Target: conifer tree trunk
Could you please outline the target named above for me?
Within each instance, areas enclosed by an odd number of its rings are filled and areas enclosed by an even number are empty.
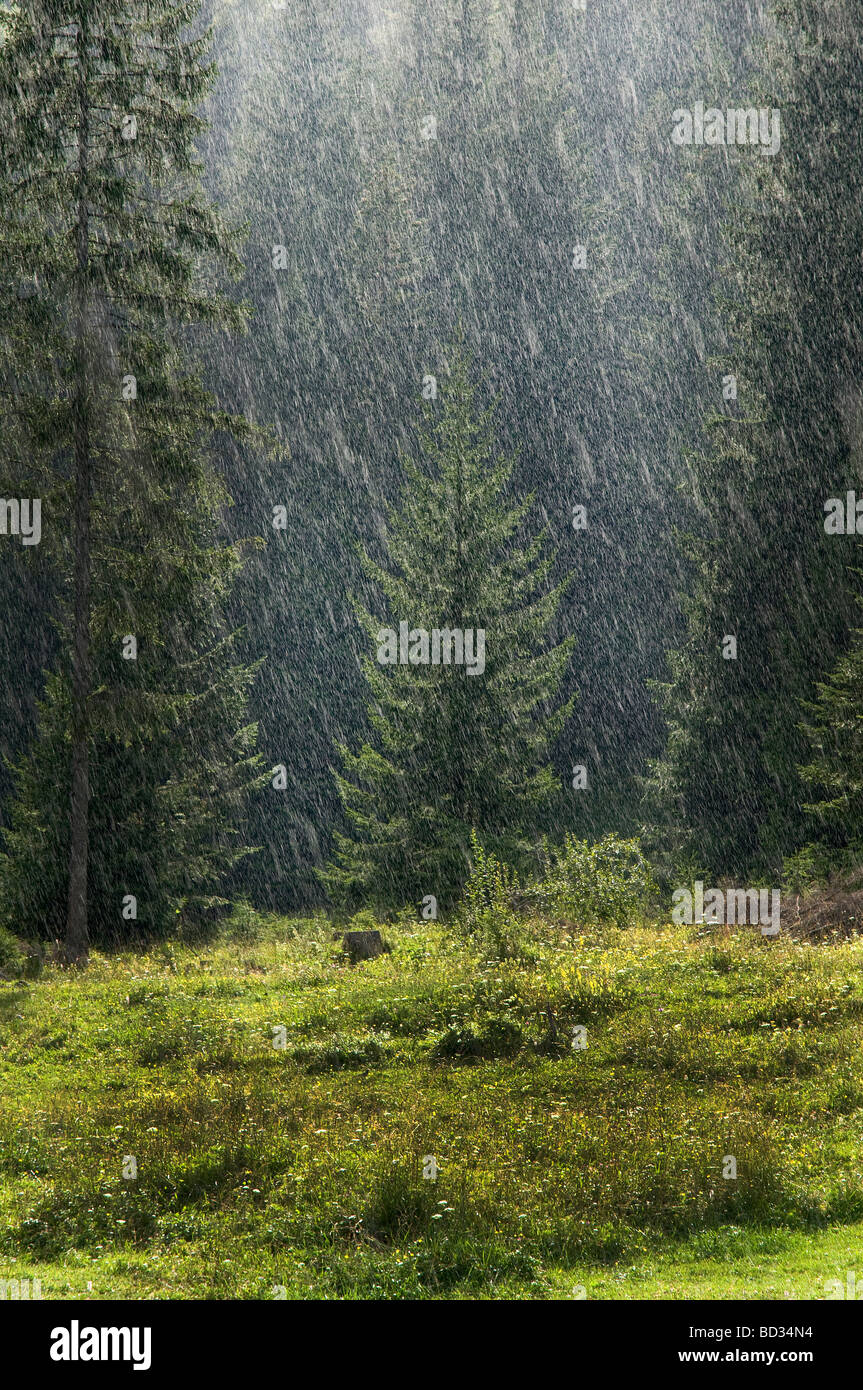
[[[88,160],[89,152],[88,36],[85,5],[81,7],[76,48],[79,71],[79,132],[77,178],[77,305],[75,393],[73,542],[74,560],[74,620],[72,654],[71,764],[71,819],[67,925],[63,956],[67,963],[86,962],[88,951],[89,750],[88,741],[88,701],[90,682],[90,414],[87,352],[89,268]]]

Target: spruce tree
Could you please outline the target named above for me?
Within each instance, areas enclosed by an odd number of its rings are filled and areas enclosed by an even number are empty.
[[[804,809],[808,794],[798,772],[808,753],[800,712],[847,646],[855,616],[855,584],[851,572],[859,540],[825,533],[825,504],[859,485],[863,279],[859,130],[863,91],[859,38],[863,16],[862,0],[814,4],[809,0],[788,0],[753,105],[779,111],[781,148],[770,158],[751,148],[731,151],[738,187],[729,218],[723,310],[730,340],[720,368],[736,380],[736,398],[708,412],[713,444],[694,460],[692,475],[695,529],[684,541],[695,562],[687,607],[688,641],[672,659],[672,679],[661,692],[671,731],[665,755],[655,766],[650,792],[700,862],[717,874],[774,873],[808,833]],[[722,659],[724,637],[736,636],[737,658]],[[693,160],[713,158],[715,150],[686,151]]]
[[[384,620],[358,602],[357,610],[372,652],[363,663],[372,699],[368,708],[372,737],[355,752],[341,744],[342,770],[335,775],[350,831],[336,836],[337,854],[322,877],[336,903],[350,907],[366,901],[391,905],[432,895],[442,904],[449,903],[468,871],[471,828],[488,844],[511,856],[527,847],[532,829],[557,789],[547,751],[562,729],[572,706],[557,699],[574,639],[552,644],[547,638],[567,581],[553,586],[545,533],[524,538],[532,498],[512,503],[506,496],[514,461],[497,453],[491,407],[479,409],[466,354],[457,343],[438,400],[427,401],[419,462],[404,460],[406,481],[400,504],[389,511],[383,564],[364,553],[364,569],[390,611]],[[472,630],[476,657],[481,629],[485,634],[484,667],[434,661],[433,630]],[[406,661],[388,664],[388,629],[397,634],[405,623],[410,645]]]
[[[845,858],[849,852],[858,858],[863,848],[863,629],[854,632],[850,647],[823,681],[817,683],[815,699],[804,704],[805,719],[802,727],[810,745],[810,760],[799,769],[813,799],[805,807],[825,847],[839,858]]]
[[[221,612],[242,560],[242,545],[221,542],[218,528],[228,498],[211,459],[219,435],[248,435],[244,421],[220,411],[202,384],[191,341],[198,326],[239,331],[245,317],[220,286],[226,273],[240,270],[233,239],[203,195],[195,143],[203,125],[195,110],[211,86],[210,35],[197,24],[200,0],[25,0],[5,15],[0,64],[0,107],[6,115],[0,197],[3,315],[7,327],[1,363],[5,474],[17,473],[24,493],[43,500],[43,538],[57,574],[55,614],[61,634],[61,657],[46,686],[35,744],[18,770],[18,794],[2,867],[2,916],[12,926],[64,935],[66,961],[86,960],[91,928],[115,937],[131,923],[161,931],[186,903],[212,901],[222,873],[239,852],[238,823],[245,790],[259,778],[254,730],[244,710],[254,670],[237,660]]]
[[[668,643],[675,596],[669,580],[668,518],[681,470],[674,453],[676,438],[696,416],[691,383],[704,377],[692,344],[702,341],[696,313],[683,320],[669,292],[669,265],[693,252],[689,218],[711,229],[712,188],[682,191],[661,165],[669,134],[641,104],[669,57],[644,50],[663,25],[639,23],[629,50],[621,38],[632,25],[631,6],[615,4],[585,14],[558,0],[538,6],[519,0],[450,0],[431,15],[422,0],[405,4],[406,58],[412,70],[403,101],[405,130],[415,132],[414,197],[429,250],[429,320],[441,342],[460,318],[476,340],[491,344],[489,372],[500,401],[499,438],[519,442],[515,487],[534,492],[552,543],[579,573],[579,582],[562,600],[567,630],[579,632],[577,680],[581,755],[590,768],[590,795],[570,797],[565,819],[582,834],[599,834],[633,816],[632,781],[663,732],[645,686]],[[607,79],[609,63],[634,76],[632,106]],[[551,753],[558,771],[566,770],[571,750],[562,744]],[[419,138],[433,116],[437,138]],[[651,165],[650,180],[639,182],[642,161]],[[674,24],[696,27],[695,19],[675,16]],[[583,524],[574,524],[575,507],[584,508]]]

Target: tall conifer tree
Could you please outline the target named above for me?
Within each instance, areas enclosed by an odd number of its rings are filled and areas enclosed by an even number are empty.
[[[860,60],[861,0],[789,0],[778,8],[781,22],[755,104],[779,112],[781,145],[773,158],[749,147],[732,151],[739,183],[729,228],[725,305],[731,342],[722,367],[737,383],[737,398],[709,412],[713,444],[693,462],[696,534],[686,539],[697,564],[687,605],[688,641],[672,658],[672,677],[661,692],[671,731],[664,757],[656,764],[650,790],[689,853],[716,873],[774,872],[809,832],[803,809],[809,795],[798,774],[809,753],[801,725],[801,701],[812,700],[816,681],[834,668],[855,623],[855,538],[825,530],[825,503],[860,485],[863,465],[863,394],[859,381],[863,353],[863,177],[859,155],[863,70]],[[726,637],[736,637],[736,659],[722,659]],[[707,148],[687,154],[704,160],[716,152]]]
[[[368,711],[374,739],[355,752],[340,746],[343,769],[336,779],[351,831],[337,837],[337,857],[321,877],[339,903],[403,903],[429,894],[446,904],[467,872],[471,827],[506,854],[522,850],[557,787],[547,754],[572,708],[557,698],[574,639],[554,645],[547,640],[566,582],[552,586],[545,534],[521,541],[532,498],[513,504],[505,499],[514,461],[496,452],[491,411],[478,409],[467,357],[457,343],[439,401],[428,401],[419,464],[405,460],[406,484],[399,507],[389,512],[385,565],[365,556],[367,576],[383,595],[390,615],[383,622],[362,605],[358,610],[373,652],[363,663],[372,698]],[[433,630],[473,631],[474,655],[479,655],[478,630],[484,631],[484,665],[433,663]],[[383,664],[388,628],[397,633],[407,623],[411,654],[407,663]],[[428,651],[420,634],[429,633]]]
[[[0,64],[0,107],[5,115],[0,204],[3,316],[8,329],[0,362],[6,470],[43,503],[44,537],[58,573],[57,616],[63,635],[63,659],[47,685],[36,743],[18,773],[18,794],[2,875],[2,913],[12,924],[62,934],[67,961],[85,960],[91,926],[108,935],[132,920],[158,930],[190,899],[208,900],[235,852],[242,793],[258,776],[254,727],[246,723],[245,701],[254,671],[234,659],[220,612],[241,561],[241,546],[219,541],[219,519],[228,498],[211,461],[210,446],[220,433],[248,434],[244,421],[218,411],[190,357],[192,326],[240,330],[245,316],[219,286],[225,272],[240,269],[232,238],[202,193],[195,142],[203,127],[195,111],[213,81],[208,35],[198,24],[200,0],[23,0],[5,15]]]

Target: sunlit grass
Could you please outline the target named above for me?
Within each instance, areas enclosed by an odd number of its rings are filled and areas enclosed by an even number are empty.
[[[698,938],[690,927],[577,932],[531,923],[531,961],[484,961],[442,923],[385,927],[392,952],[351,970],[327,920],[261,920],[247,913],[216,943],[96,957],[87,973],[1,984],[0,1277],[41,1277],[44,1296],[136,1297],[570,1297],[578,1284],[592,1297],[686,1297],[821,1297],[837,1262],[852,1261],[863,1219],[863,941],[816,947],[750,934]],[[587,1028],[585,1049],[571,1046],[575,1026]],[[722,1178],[728,1156],[736,1158],[737,1179]],[[422,1176],[430,1154],[438,1167],[435,1182]],[[122,1176],[131,1156],[138,1177]]]

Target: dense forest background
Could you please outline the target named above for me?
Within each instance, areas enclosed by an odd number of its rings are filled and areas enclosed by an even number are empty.
[[[475,413],[492,408],[493,454],[509,459],[500,508],[532,498],[512,534],[525,547],[544,529],[553,602],[535,635],[568,658],[535,698],[547,712],[551,776],[524,834],[641,835],[665,879],[692,872],[778,882],[795,858],[854,854],[861,816],[857,541],[825,530],[825,504],[860,485],[862,428],[863,216],[860,149],[863,7],[857,3],[725,4],[573,0],[443,0],[439,3],[206,3],[218,75],[199,101],[208,129],[192,130],[208,203],[236,234],[233,301],[250,306],[245,335],[226,309],[212,334],[192,314],[171,339],[224,413],[184,386],[216,436],[209,472],[184,472],[181,485],[206,498],[207,518],[190,511],[184,536],[214,527],[228,559],[208,570],[209,600],[184,609],[204,647],[161,631],[162,662],[207,663],[196,697],[212,705],[188,742],[189,758],[216,769],[203,795],[217,819],[223,795],[254,855],[224,855],[221,890],[284,911],[327,901],[322,871],[346,825],[339,748],[356,751],[370,735],[369,636],[357,608],[381,615],[374,565],[387,569],[393,510],[408,503],[424,419],[441,406],[427,386],[463,376]],[[14,917],[37,864],[61,850],[69,798],[61,689],[37,727],[48,672],[62,671],[69,630],[50,545],[27,548],[4,536],[2,561],[2,807]],[[130,752],[119,722],[104,727],[128,761],[104,775],[102,798],[129,787],[128,825],[164,811],[164,797],[143,805],[150,782],[190,790],[197,774],[172,772],[170,722],[187,696],[161,684],[166,723]],[[780,111],[782,148],[674,145],[671,113],[698,103]],[[25,245],[7,217],[4,280],[10,315],[37,312],[20,286],[39,256],[51,266],[51,208],[29,209],[43,240]],[[33,496],[17,394],[8,389],[4,496]],[[216,892],[220,838],[203,819],[183,850]],[[160,846],[141,855],[168,904],[191,891]],[[214,305],[225,291],[215,247],[198,228],[191,252]],[[33,328],[10,334],[5,384],[44,369],[51,352],[24,367]],[[119,585],[137,615],[160,600],[140,566]],[[35,123],[33,141],[7,156],[3,179],[15,186],[43,137]],[[135,515],[142,551],[164,499]],[[22,89],[6,79],[1,96],[13,124]],[[46,416],[39,435],[44,456],[54,447]],[[105,612],[117,576],[105,561]],[[185,602],[172,582],[178,632]],[[74,23],[72,4],[54,7],[63,23]],[[114,634],[139,631],[118,613]],[[220,727],[234,740],[230,759],[220,746]],[[123,716],[142,725],[141,699]]]

